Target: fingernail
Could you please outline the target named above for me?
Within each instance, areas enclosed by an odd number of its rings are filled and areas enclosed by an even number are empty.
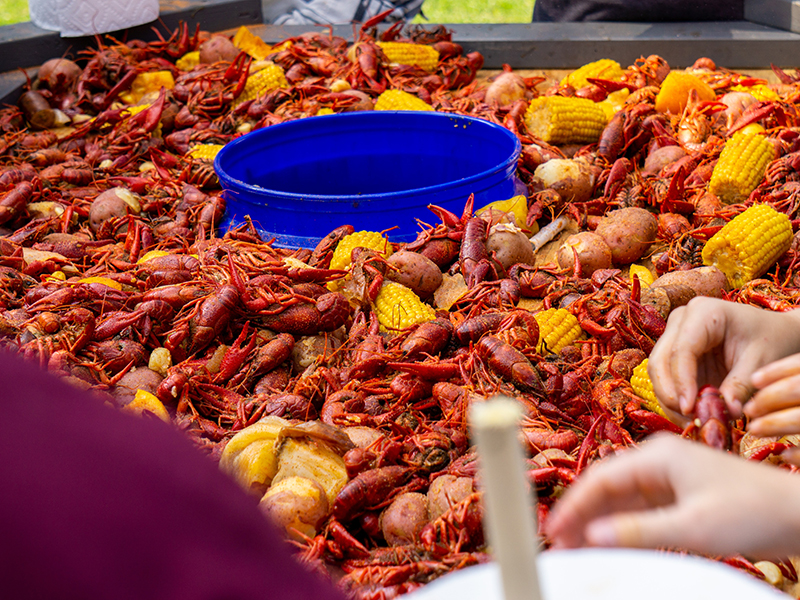
[[[615,529],[612,522],[604,519],[593,522],[587,526],[586,535],[587,540],[594,546],[604,546],[602,547],[615,546],[617,543],[617,537]]]

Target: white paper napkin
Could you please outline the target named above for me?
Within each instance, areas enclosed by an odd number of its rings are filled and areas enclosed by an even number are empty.
[[[147,23],[156,20],[159,14],[159,0],[29,0],[31,19],[38,27],[59,31],[62,37],[74,37],[106,33]]]

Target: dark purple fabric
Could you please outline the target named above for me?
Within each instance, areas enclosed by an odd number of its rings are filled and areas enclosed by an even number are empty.
[[[662,22],[721,21],[744,19],[744,0],[535,0],[533,16],[533,22],[572,21]]]
[[[290,549],[259,512],[255,502],[169,426],[156,420],[144,420],[122,414],[17,358],[0,352],[0,412],[4,430],[0,436],[0,598],[63,600],[129,600],[190,599],[194,600],[281,599],[341,600],[343,596],[330,583],[301,567],[290,554]]]

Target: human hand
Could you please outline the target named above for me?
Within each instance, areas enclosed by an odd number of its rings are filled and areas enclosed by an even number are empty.
[[[752,383],[758,390],[744,407],[744,413],[751,419],[748,425],[748,432],[758,436],[780,436],[800,433],[800,354],[795,354],[762,367],[752,374]]]
[[[664,333],[655,345],[648,362],[648,370],[656,396],[667,411],[678,411],[684,415],[692,415],[698,388],[707,384],[719,387],[732,415],[741,416],[743,404],[754,390],[752,376],[754,371],[776,360],[800,351],[800,311],[777,313],[742,304],[704,297],[698,297],[671,313]]]
[[[661,435],[655,437],[636,448],[593,465],[567,491],[555,505],[545,525],[546,534],[551,538],[554,548],[571,548],[585,546],[624,546],[642,548],[672,547],[719,555],[739,553],[761,558],[773,558],[800,553],[800,519],[795,508],[800,500],[800,477],[774,467],[747,461],[674,436]]]

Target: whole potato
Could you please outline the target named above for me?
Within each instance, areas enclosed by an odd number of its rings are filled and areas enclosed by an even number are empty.
[[[686,286],[697,295],[721,298],[724,292],[730,289],[729,283],[724,273],[714,266],[705,266],[688,270],[669,272],[656,279],[650,287],[654,288],[677,285]]]
[[[140,197],[124,187],[117,187],[105,191],[98,195],[93,201],[89,211],[89,219],[90,227],[96,232],[106,220],[127,215],[131,213],[138,214],[141,210],[141,206]]]
[[[443,276],[440,268],[430,259],[416,252],[401,250],[388,257],[387,262],[397,270],[392,269],[387,272],[387,277],[409,288],[421,297],[429,297],[442,284]]]
[[[527,90],[524,79],[516,73],[507,71],[495,77],[486,90],[484,100],[488,105],[496,104],[500,106],[506,106],[517,100],[524,98]]]
[[[412,492],[399,495],[383,512],[380,517],[380,526],[385,540],[391,546],[395,546],[411,544],[417,540],[422,529],[429,522],[428,499],[424,494]]]
[[[347,105],[342,108],[342,112],[347,112],[370,111],[374,109],[374,104],[371,98],[365,93],[359,90],[351,89],[340,92],[346,95],[356,97],[357,102]]]
[[[618,266],[629,264],[641,258],[650,248],[656,238],[658,227],[658,220],[655,215],[642,208],[629,207],[610,212],[606,217],[602,218],[596,230],[596,234],[602,237],[611,250],[613,263]]]
[[[577,253],[577,257],[583,276],[588,277],[597,270],[610,268],[612,264],[612,255],[611,250],[602,237],[592,232],[585,231],[569,236],[558,250],[557,261],[560,267],[566,269],[574,269],[575,253]]]
[[[83,70],[72,60],[61,58],[54,58],[43,63],[38,72],[38,83],[40,87],[47,88],[55,94],[61,94],[71,89],[75,85]]]
[[[469,477],[457,477],[453,475],[447,474],[435,478],[430,485],[427,493],[429,510],[431,520],[434,520],[443,514],[452,506],[463,500],[473,493],[473,479]]]
[[[552,189],[556,191],[564,201],[584,202],[591,198],[595,182],[595,177],[591,167],[581,160],[563,159],[551,159],[538,166],[534,172],[533,185],[541,190]]]
[[[486,248],[489,255],[494,257],[494,260],[502,266],[504,270],[508,270],[512,265],[519,263],[532,265],[535,260],[535,253],[529,238],[518,228],[510,224],[501,224],[492,227],[487,237]]]
[[[229,38],[223,35],[213,35],[207,40],[201,43],[199,47],[199,62],[207,64],[214,63],[220,61],[233,61],[240,52]]]
[[[113,390],[113,395],[119,403],[124,405],[132,401],[137,389],[142,389],[155,395],[158,387],[163,378],[160,374],[146,367],[139,367],[131,370],[120,378]]]
[[[661,169],[685,156],[686,152],[682,147],[675,145],[670,145],[659,148],[653,151],[646,157],[642,174],[647,175],[656,175]]]
[[[317,528],[327,516],[329,511],[329,504],[325,491],[320,484],[311,479],[296,476],[284,479],[272,485],[267,491],[259,503],[259,507],[272,521],[277,526],[285,531],[288,537],[297,541],[303,541],[302,537],[297,532],[310,538],[316,536]]]

